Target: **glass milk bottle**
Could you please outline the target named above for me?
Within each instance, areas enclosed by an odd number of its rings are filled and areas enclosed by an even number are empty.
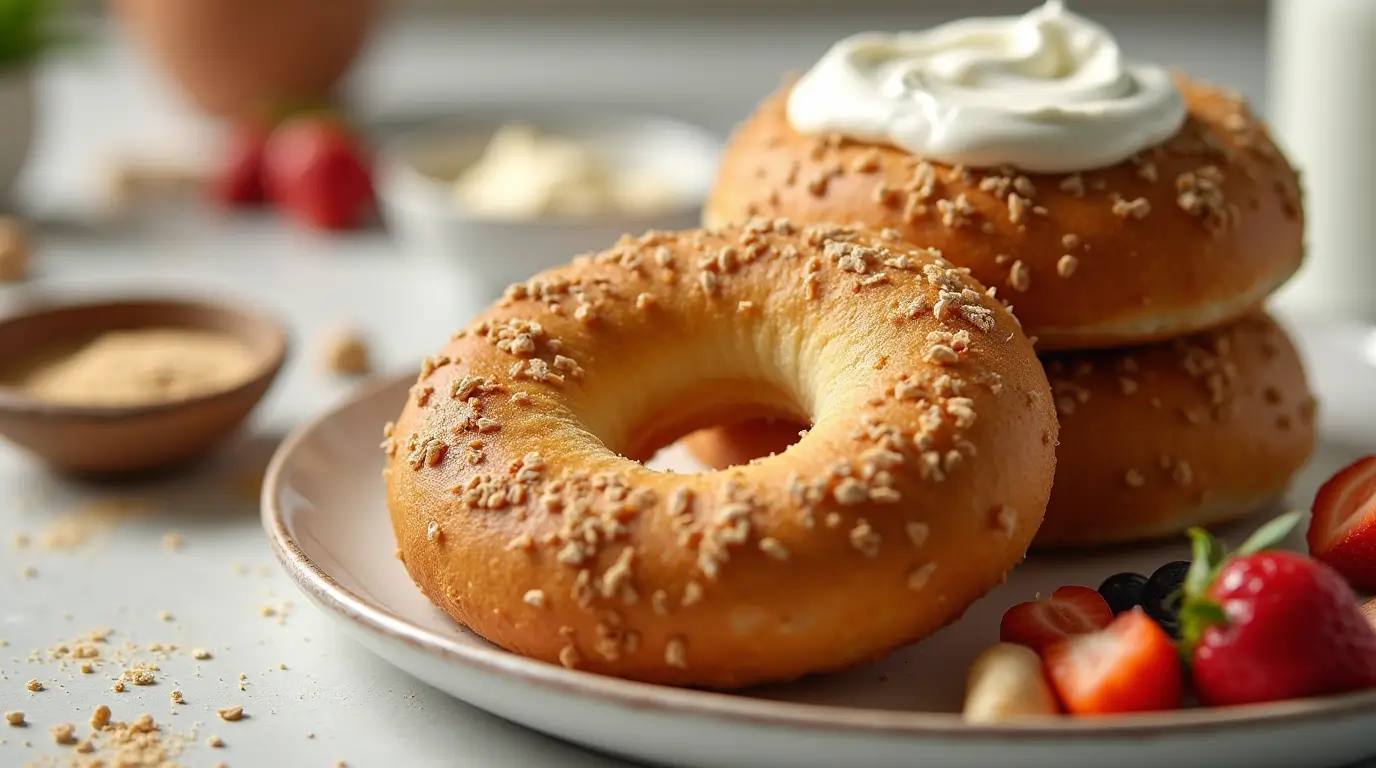
[[[1278,304],[1301,315],[1350,318],[1376,324],[1376,0],[1271,0],[1271,64],[1268,114],[1279,142],[1299,168],[1305,196],[1307,259],[1299,274],[1278,296]]]

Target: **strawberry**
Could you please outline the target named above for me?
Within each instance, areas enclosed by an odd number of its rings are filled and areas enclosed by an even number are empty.
[[[329,230],[346,229],[357,225],[371,208],[373,195],[370,171],[361,146],[339,120],[323,113],[305,113],[287,120],[269,137],[265,152],[268,191],[276,202],[291,216],[311,226]]]
[[[231,128],[220,165],[209,178],[208,192],[211,199],[227,207],[242,207],[260,204],[266,199],[263,174],[264,150],[269,134],[268,128],[258,121],[245,121],[236,124]]]
[[[1000,641],[1023,645],[1040,652],[1050,645],[1073,635],[1093,632],[1108,626],[1114,617],[1112,610],[1102,596],[1095,590],[1081,586],[1065,586],[1054,591],[1050,597],[1012,606],[1003,616],[1000,627]]]
[[[1319,490],[1313,503],[1313,515],[1308,532],[1307,539],[1312,555],[1343,575],[1355,589],[1371,592],[1376,591],[1376,456],[1368,456],[1347,467],[1328,480]]]
[[[1291,513],[1265,525],[1231,557],[1204,530],[1191,530],[1196,557],[1185,582],[1181,616],[1184,651],[1192,661],[1193,678],[1198,699],[1208,705],[1232,705],[1333,694],[1376,687],[1376,633],[1366,620],[1353,591],[1336,571],[1309,557],[1293,552],[1271,551],[1299,521],[1300,513]]]
[[[1121,614],[1102,630],[1069,637],[1048,647],[1043,654],[1048,675],[1061,701],[1071,714],[1092,715],[1169,710],[1181,707],[1184,687],[1182,663],[1171,637],[1139,607]]]

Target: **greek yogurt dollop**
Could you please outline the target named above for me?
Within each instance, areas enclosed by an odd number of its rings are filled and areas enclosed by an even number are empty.
[[[930,160],[973,167],[1009,165],[1031,172],[1075,172],[1113,165],[1176,134],[1186,118],[1186,104],[1165,68],[1123,59],[1116,39],[1104,28],[1067,10],[1061,0],[1053,0],[1020,17],[965,19],[918,32],[860,34],[839,41],[793,86],[786,111],[792,126],[801,133],[838,133],[862,141],[891,144]]]

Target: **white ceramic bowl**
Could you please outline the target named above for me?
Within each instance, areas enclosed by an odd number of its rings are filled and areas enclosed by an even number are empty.
[[[502,109],[436,122],[386,143],[380,151],[377,176],[381,211],[400,246],[421,263],[421,268],[444,275],[448,297],[467,316],[498,297],[509,284],[523,280],[544,269],[566,263],[579,253],[608,248],[624,233],[640,234],[650,229],[679,229],[697,226],[702,202],[714,178],[722,140],[704,129],[671,118],[606,112],[526,111]],[[522,221],[495,219],[464,211],[452,194],[452,181],[479,156],[497,127],[512,122],[528,123],[545,132],[585,143],[614,165],[649,171],[680,192],[680,203],[654,215],[551,217]]]

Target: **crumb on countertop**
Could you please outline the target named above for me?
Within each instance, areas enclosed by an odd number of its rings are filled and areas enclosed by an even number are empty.
[[[338,328],[326,334],[321,343],[322,360],[327,371],[338,374],[351,375],[362,375],[371,372],[371,357],[367,342],[358,331],[347,328]]]

